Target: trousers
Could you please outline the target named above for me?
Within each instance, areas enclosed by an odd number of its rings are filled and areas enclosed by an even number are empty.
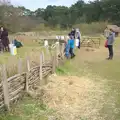
[[[73,47],[72,49],[71,47],[69,52],[71,56],[71,58],[75,57],[75,55],[73,51]]]
[[[109,58],[112,59],[113,57],[113,45],[108,45],[109,54]]]

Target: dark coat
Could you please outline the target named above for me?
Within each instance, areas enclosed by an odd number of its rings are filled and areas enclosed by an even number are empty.
[[[75,34],[76,32],[77,31],[73,30],[67,35],[72,36],[75,38]]]
[[[8,47],[9,43],[8,33],[5,29],[4,31],[1,31],[0,34],[0,38],[2,43],[4,47]]]

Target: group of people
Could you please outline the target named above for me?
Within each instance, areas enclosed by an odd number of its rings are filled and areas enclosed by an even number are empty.
[[[65,46],[65,54],[66,58],[71,58],[69,57],[73,58],[75,57],[74,51],[75,45],[76,45],[80,50],[80,48],[81,34],[79,30],[80,29],[74,29],[73,27],[72,31],[68,34],[68,37],[65,42],[66,43]],[[115,38],[115,32],[111,29],[106,28],[104,32],[104,36],[106,37],[105,47],[108,48],[109,54],[108,58],[106,59],[108,60],[112,60],[113,58],[113,46]],[[77,40],[78,41],[77,44],[78,42],[77,46],[75,43]]]
[[[80,50],[80,46],[81,34],[79,30],[80,29],[74,29],[73,27],[72,31],[68,34],[68,37],[65,42],[65,55],[68,60],[71,56],[71,59],[75,57],[74,51],[75,45],[75,40],[78,40],[78,45],[77,46]]]
[[[109,58],[108,56],[107,60],[112,60],[113,58],[113,46],[115,38],[115,33],[111,28],[110,31],[107,27],[104,32],[104,34],[106,38],[105,47],[108,48],[109,54]]]
[[[4,52],[5,51],[9,51],[9,43],[8,32],[4,27],[0,27],[0,53],[1,51]]]
[[[9,52],[10,51],[9,44],[10,44],[8,36],[8,32],[6,28],[2,27],[0,27],[0,52]],[[22,43],[15,39],[12,41],[12,43],[15,47],[16,45],[16,48],[19,48],[23,46]]]

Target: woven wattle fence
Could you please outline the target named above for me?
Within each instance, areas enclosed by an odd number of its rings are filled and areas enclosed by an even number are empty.
[[[39,65],[32,68],[31,69],[30,65],[31,67],[30,62],[29,56],[27,60],[26,59],[27,72],[22,72],[21,67],[22,66],[20,62],[20,65],[18,67],[18,74],[15,75],[9,78],[7,78],[7,76],[6,65],[2,65],[2,69],[1,77],[2,75],[2,80],[0,84],[0,109],[7,108],[5,109],[10,110],[10,105],[14,103],[14,101],[18,100],[20,98],[26,93],[29,91],[30,87],[31,87],[36,84],[39,85],[37,84],[41,85],[41,81],[45,80],[42,78],[44,78],[50,74],[54,73],[56,68],[60,63],[64,61],[64,44],[62,44],[60,48],[60,45],[54,45],[54,48],[52,48],[53,54],[51,55],[51,59],[49,61],[45,61],[44,59],[44,55],[45,56],[43,52],[40,53],[40,59],[37,61],[40,61],[40,63]]]

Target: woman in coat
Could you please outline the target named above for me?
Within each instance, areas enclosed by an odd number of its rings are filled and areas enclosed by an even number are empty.
[[[5,51],[9,51],[9,43],[8,32],[5,28],[1,27],[0,32],[0,37],[3,47],[4,52]]]
[[[81,34],[79,30],[80,29],[76,29],[76,39],[80,40],[79,41],[78,49],[79,48],[80,50],[80,46]]]

